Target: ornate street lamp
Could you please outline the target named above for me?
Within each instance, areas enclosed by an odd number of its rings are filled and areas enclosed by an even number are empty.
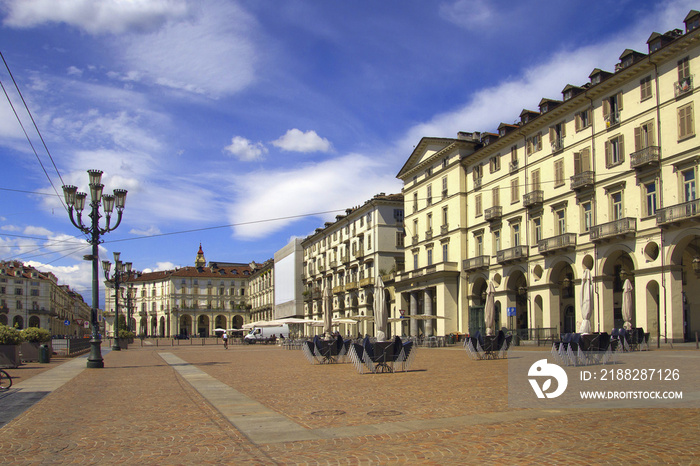
[[[111,264],[108,260],[102,261],[105,279],[112,282],[114,286],[115,312],[115,324],[113,329],[114,335],[114,340],[112,350],[116,351],[120,351],[121,349],[119,345],[119,302],[120,284],[124,281],[124,277],[128,278],[131,271],[132,262],[122,263],[119,252],[114,252],[115,270],[111,279],[109,276]]]
[[[99,254],[98,246],[101,241],[100,236],[116,229],[121,222],[127,191],[122,189],[115,189],[112,195],[103,193],[104,186],[101,182],[102,170],[88,170],[91,201],[90,223],[86,226],[82,220],[82,214],[88,194],[77,191],[77,187],[69,185],[64,185],[63,190],[71,221],[74,226],[84,233],[90,235],[87,241],[92,245],[92,254],[84,257],[88,260],[92,260],[92,296],[91,325],[92,337],[90,341],[91,348],[87,364],[87,368],[103,368],[104,364],[101,352],[101,341],[98,324],[99,290],[98,282]],[[102,216],[99,211],[102,204],[106,219],[106,225],[103,229],[99,227],[99,220]],[[116,225],[110,227],[111,215],[116,205],[118,215]],[[75,210],[77,216],[73,215]]]

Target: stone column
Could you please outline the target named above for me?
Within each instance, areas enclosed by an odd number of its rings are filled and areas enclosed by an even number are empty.
[[[432,294],[430,289],[426,289],[424,292],[424,315],[433,315],[432,302]],[[425,320],[425,329],[426,337],[432,336],[434,335],[433,326],[433,320]]]
[[[410,306],[409,315],[414,316],[418,314],[418,299],[417,292],[410,292]],[[418,336],[418,323],[416,319],[410,319],[410,336]]]

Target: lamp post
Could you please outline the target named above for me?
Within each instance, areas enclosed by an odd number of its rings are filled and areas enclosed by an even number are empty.
[[[131,324],[132,314],[132,298],[134,290],[133,283],[129,283],[125,288],[126,293],[124,294],[127,296],[122,296],[123,299],[126,299],[127,307],[127,314],[126,325],[127,331],[132,332]],[[131,263],[126,263],[128,269],[127,274],[127,281],[131,278],[130,270],[131,266]]]
[[[128,277],[131,271],[132,263],[130,262],[122,263],[119,252],[114,252],[115,268],[114,274],[110,280],[109,273],[111,268],[111,264],[108,260],[102,261],[105,278],[108,281],[113,282],[115,291],[114,290],[115,308],[115,325],[113,330],[114,336],[114,340],[112,350],[116,351],[120,351],[119,338],[118,334],[119,330],[119,301],[120,285],[123,281],[123,277]]]
[[[87,363],[87,368],[104,368],[104,363],[101,353],[101,341],[98,323],[99,293],[98,280],[100,236],[116,229],[121,222],[127,191],[122,189],[115,189],[112,195],[103,193],[104,186],[101,182],[102,170],[88,170],[91,200],[90,204],[91,210],[89,216],[91,220],[87,227],[82,220],[82,214],[87,196],[85,192],[78,192],[77,187],[70,185],[64,185],[63,190],[71,222],[74,226],[84,233],[90,235],[87,241],[92,245],[92,254],[84,258],[92,261],[92,296],[91,325],[92,337],[90,341],[91,348]],[[106,219],[106,225],[103,229],[99,227],[99,220],[102,216],[99,211],[102,202]],[[116,205],[118,215],[116,225],[110,227],[111,215]],[[74,209],[77,214],[74,217]]]

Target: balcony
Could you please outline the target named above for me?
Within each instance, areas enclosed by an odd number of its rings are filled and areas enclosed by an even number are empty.
[[[474,179],[474,189],[477,190],[481,188],[482,183],[482,179],[480,177]]]
[[[641,168],[645,166],[658,165],[660,161],[660,146],[650,146],[630,154],[630,168]]]
[[[363,257],[364,255],[364,249],[363,247],[359,247],[353,252],[353,256],[357,258]]]
[[[576,246],[576,234],[570,233],[564,234],[541,240],[537,243],[538,250],[540,254],[548,254],[565,250],[574,249]]]
[[[669,226],[674,223],[677,224],[685,220],[691,220],[700,221],[700,199],[695,200],[672,206],[658,210],[656,216],[656,222],[658,226]]]
[[[614,111],[616,112],[611,112],[611,113],[604,116],[606,128],[611,128],[615,126],[620,124],[621,120],[619,111]]]
[[[591,241],[597,242],[618,238],[622,238],[629,235],[633,236],[636,232],[636,218],[628,217],[604,224],[593,226],[590,231],[590,235]]]
[[[448,229],[449,229],[447,224],[443,225],[441,225],[441,232],[440,230],[441,235],[445,235],[448,231]]]
[[[496,206],[489,208],[484,211],[484,219],[487,221],[494,221],[500,219],[502,216],[502,207],[500,206]]]
[[[366,277],[368,278],[364,278],[359,281],[359,287],[365,287],[370,286],[374,284],[374,277]]]
[[[490,256],[486,255],[480,255],[482,256],[477,256],[467,259],[463,261],[463,271],[469,271],[488,268],[490,264]]]
[[[346,283],[345,287],[345,291],[352,291],[358,289],[358,283],[357,281],[354,281]]]
[[[675,98],[686,94],[693,90],[693,76],[689,76],[682,79],[675,83],[674,84],[674,92]]]
[[[527,258],[528,256],[527,246],[519,246],[499,251],[497,251],[497,259],[496,259],[499,264],[503,264],[511,262],[515,262],[523,260]]]
[[[523,196],[523,207],[532,207],[543,204],[544,196],[544,190],[535,190],[534,191],[527,193]]]
[[[332,293],[335,294],[340,294],[345,292],[345,287],[344,285],[340,285],[332,288]]]
[[[412,236],[412,244],[414,245],[418,243],[419,241],[418,235],[417,234]]]
[[[586,171],[575,175],[571,177],[571,182],[570,189],[575,190],[593,186],[595,179],[595,175],[593,171]]]
[[[510,174],[515,173],[518,169],[518,162],[516,159],[515,161],[511,161],[509,164],[509,172]]]
[[[433,229],[427,229],[425,233],[425,237],[426,241],[431,240],[433,235],[432,230]]]
[[[564,145],[563,140],[562,138],[556,138],[556,140],[555,141],[551,143],[551,149],[552,153],[554,153],[560,151],[564,149]]]
[[[344,264],[346,264],[350,262],[349,255],[346,254],[341,256],[341,262]]]

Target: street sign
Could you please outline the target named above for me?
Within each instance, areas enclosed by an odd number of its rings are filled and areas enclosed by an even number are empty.
[[[90,323],[89,321],[85,321],[83,324],[83,327],[87,329],[88,328],[90,327]]]
[[[399,314],[403,317],[404,316],[406,311],[402,309],[398,311],[401,313]]]
[[[512,317],[516,316],[516,307],[507,307],[507,315],[508,317]]]
[[[69,326],[70,324],[70,320],[64,320],[64,325]]]

